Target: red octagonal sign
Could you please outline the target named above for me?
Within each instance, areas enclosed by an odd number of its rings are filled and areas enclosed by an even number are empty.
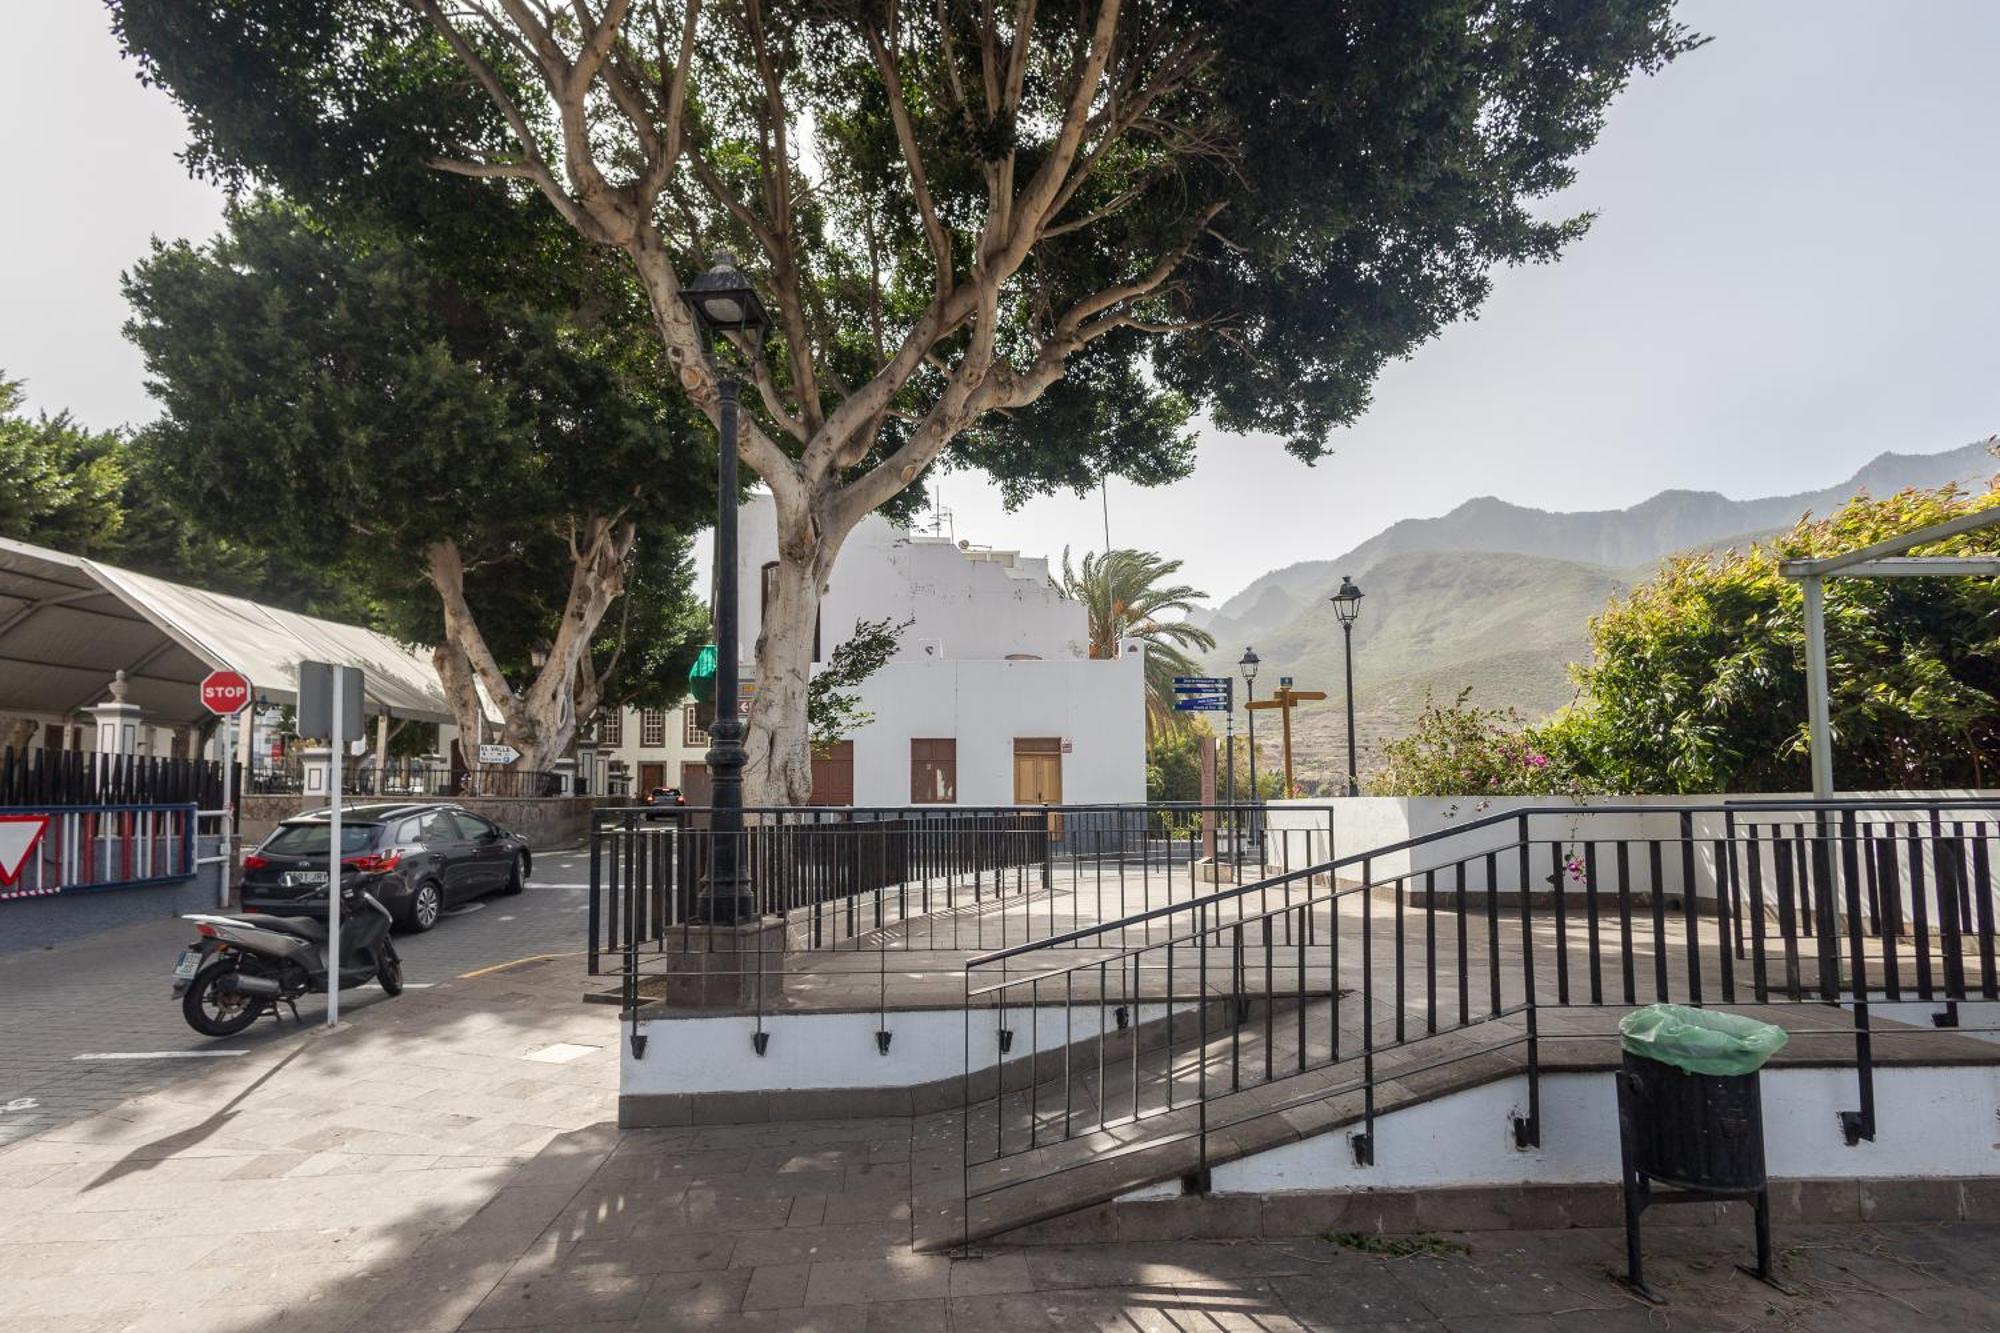
[[[251,690],[248,682],[240,673],[219,669],[207,676],[200,684],[200,699],[202,704],[213,713],[224,716],[231,716],[241,711],[250,700]]]

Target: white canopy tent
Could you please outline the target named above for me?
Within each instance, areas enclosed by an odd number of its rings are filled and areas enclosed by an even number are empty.
[[[1815,799],[1830,799],[1834,791],[1824,616],[1824,580],[1829,577],[2000,577],[2000,557],[1910,557],[1905,554],[1917,547],[2000,524],[2000,507],[1967,514],[1837,556],[1781,561],[1780,574],[1801,581],[1804,598],[1807,657],[1808,712],[1813,792]]]
[[[198,698],[197,683],[213,669],[232,669],[246,677],[256,695],[273,703],[295,703],[298,663],[311,659],[362,669],[370,712],[398,719],[447,724],[454,721],[427,649],[404,644],[370,629],[333,622],[175,583],[33,545],[0,538],[0,711],[66,715],[101,700],[115,671],[125,671],[131,700],[160,725],[183,725],[208,716]],[[486,700],[488,718],[498,718]]]

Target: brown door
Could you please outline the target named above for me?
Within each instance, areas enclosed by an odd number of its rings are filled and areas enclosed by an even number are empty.
[[[639,766],[639,790],[636,794],[643,800],[655,789],[666,786],[665,776],[666,768],[662,762],[641,762]]]
[[[680,770],[680,787],[688,806],[705,807],[712,804],[712,790],[709,771],[705,764],[696,762],[682,762]]]
[[[853,760],[853,741],[836,742],[823,753],[816,751],[812,757],[812,786],[808,804],[816,806],[852,806],[854,797]]]
[[[1015,801],[1017,805],[1061,804],[1062,798],[1061,738],[1016,738],[1014,744],[1014,777]],[[1049,836],[1060,839],[1062,831],[1061,815],[1050,816]]]

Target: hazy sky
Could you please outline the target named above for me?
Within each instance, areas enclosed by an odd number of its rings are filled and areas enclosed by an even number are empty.
[[[1664,487],[1707,488],[1742,498],[1826,486],[1881,451],[1934,452],[2000,431],[2000,117],[1992,89],[2000,61],[2000,1],[1730,0],[1682,5],[1682,17],[1716,40],[1623,96],[1563,206],[1601,214],[1588,236],[1557,264],[1501,273],[1479,320],[1455,327],[1382,376],[1373,410],[1309,471],[1270,440],[1208,435],[1193,479],[1155,492],[1112,484],[1111,539],[1184,557],[1192,580],[1220,598],[1272,566],[1339,553],[1400,517],[1436,514],[1481,493],[1549,509],[1624,507]],[[118,274],[144,253],[148,237],[207,236],[219,223],[219,199],[174,159],[185,130],[166,98],[138,87],[92,0],[9,0],[11,38],[0,58],[0,115],[14,151],[0,216],[0,372],[27,380],[31,403],[104,427],[150,418],[137,352],[122,340]],[[1047,554],[1102,545],[1098,498],[1046,500],[1005,516],[991,487],[966,473],[943,482],[960,537]]]

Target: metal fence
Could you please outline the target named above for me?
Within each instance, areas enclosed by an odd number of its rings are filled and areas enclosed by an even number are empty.
[[[196,806],[189,804],[113,804],[0,807],[0,819],[16,825],[33,825],[34,842],[14,879],[0,883],[0,900],[32,898],[86,891],[150,886],[185,881],[196,872]]]
[[[381,765],[366,759],[347,763],[342,774],[343,794],[368,797],[424,799],[478,796],[520,798],[543,798],[563,795],[564,775],[551,771],[496,767],[454,770],[450,766],[394,758]],[[300,794],[306,790],[302,766],[254,767],[247,775],[245,789],[250,794]]]
[[[753,973],[759,979],[742,1004],[759,1022],[787,987],[885,1013],[892,1007],[956,1006],[966,958],[989,949],[1045,939],[1160,904],[1191,901],[1217,888],[1307,863],[1313,846],[1327,847],[1331,826],[1324,812],[1294,808],[1293,819],[1320,819],[1316,828],[1265,829],[1255,807],[1166,804],[1009,807],[755,808],[746,811],[741,853],[759,920],[783,926],[723,944],[693,929],[703,921],[701,894],[717,839],[706,807],[605,809],[595,812],[590,840],[589,971],[615,966],[635,1038],[640,1005],[667,997],[676,973],[696,972],[723,985]],[[695,958],[720,947],[729,958]]]
[[[10,747],[0,752],[0,806],[65,806],[193,803],[205,806],[221,803],[221,765],[212,761],[129,755],[111,756],[79,751],[17,750]]]
[[[2000,848],[2000,801],[1879,801],[1555,808],[1512,812],[985,954],[966,963],[965,1182],[967,1205],[1049,1174],[1085,1169],[1107,1155],[1180,1152],[1201,1185],[1215,1136],[1249,1120],[1350,1095],[1358,1099],[1357,1161],[1372,1162],[1378,1087],[1459,1062],[1518,1050],[1527,1079],[1527,1109],[1514,1128],[1522,1146],[1537,1144],[1543,1012],[1663,1002],[1817,1006],[1819,1030],[1853,1037],[1856,1106],[1840,1115],[1850,1143],[1875,1137],[1871,1010],[1884,1003],[1922,1002],[1939,1028],[1956,1027],[1960,1001],[1996,998],[1994,855]]]

